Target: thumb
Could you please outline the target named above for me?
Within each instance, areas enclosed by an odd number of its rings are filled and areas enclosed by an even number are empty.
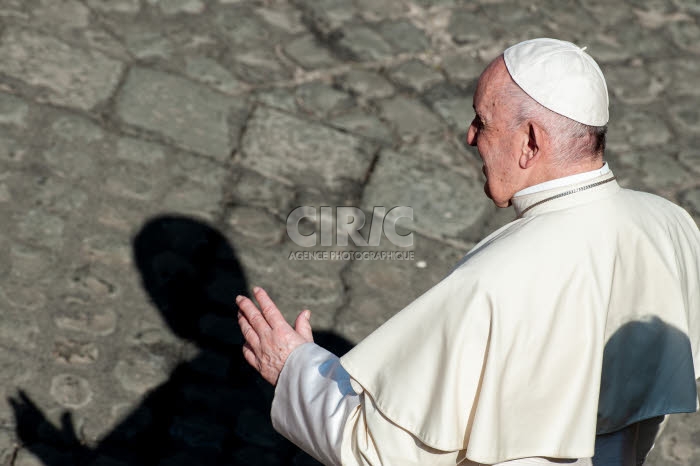
[[[295,324],[295,328],[296,332],[300,334],[307,342],[313,342],[312,328],[310,322],[311,311],[307,310],[303,310],[296,319]]]

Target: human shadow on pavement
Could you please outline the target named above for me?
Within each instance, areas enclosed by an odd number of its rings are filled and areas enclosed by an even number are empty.
[[[83,445],[76,433],[69,412],[63,415],[60,429],[54,427],[24,392],[9,400],[15,412],[17,434],[22,444],[48,466],[67,465],[221,465],[244,464],[267,465],[307,465],[318,464],[274,431],[269,420],[270,406],[274,391],[243,359],[241,349],[243,339],[237,324],[234,299],[237,294],[247,294],[247,282],[233,248],[219,231],[198,220],[180,216],[160,216],[147,222],[133,239],[134,257],[145,289],[172,332],[188,346],[196,348],[194,356],[178,364],[165,382],[148,393],[139,405],[93,448]],[[330,332],[314,332],[315,341],[338,355],[345,354],[352,346],[348,341]],[[155,345],[144,349],[156,355],[167,349]]]
[[[624,455],[625,464],[643,464],[662,428],[663,413],[695,412],[697,400],[697,391],[691,343],[686,333],[655,316],[647,316],[624,324],[609,338],[604,349],[598,409],[595,455],[592,459],[593,466],[615,464],[620,461],[620,455]],[[636,428],[625,428],[631,421],[639,421]]]

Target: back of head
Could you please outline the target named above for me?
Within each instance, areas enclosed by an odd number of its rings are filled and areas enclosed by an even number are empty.
[[[599,157],[603,155],[609,113],[608,109],[609,103],[606,83],[602,72],[594,60],[582,49],[571,43],[554,39],[542,38],[522,42],[507,49],[502,56],[514,84],[506,89],[516,108],[516,126],[527,120],[538,122],[549,135],[558,153],[558,159],[562,162],[574,161],[589,157]]]

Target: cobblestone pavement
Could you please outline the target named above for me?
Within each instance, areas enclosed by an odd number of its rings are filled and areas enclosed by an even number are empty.
[[[0,362],[3,383],[0,404],[0,465],[196,465],[201,464],[302,465],[314,463],[275,433],[267,420],[272,391],[240,362],[240,336],[231,312],[233,296],[255,284],[267,287],[289,318],[308,306],[320,342],[342,353],[442,277],[472,244],[513,217],[512,210],[496,210],[483,194],[478,154],[463,144],[476,78],[485,65],[509,44],[546,35],[585,44],[607,75],[612,100],[608,160],[624,186],[653,191],[685,206],[700,222],[700,7],[696,0],[556,0],[523,2],[511,0],[0,0]],[[414,261],[289,260],[290,253],[304,249],[291,242],[284,227],[288,213],[296,206],[362,206],[370,219],[373,206],[414,206]],[[674,416],[648,463],[655,466],[700,464],[700,416]],[[353,248],[319,247],[306,250],[339,252]]]

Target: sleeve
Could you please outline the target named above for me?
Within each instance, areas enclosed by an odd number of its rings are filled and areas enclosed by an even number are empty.
[[[336,356],[315,344],[309,343],[298,347],[289,357],[280,375],[273,400],[271,413],[273,426],[281,434],[318,460],[327,465],[369,466],[406,465],[453,465],[459,463],[459,452],[442,452],[423,445],[411,434],[390,421],[379,411],[370,397],[364,393],[356,394],[353,385],[361,393],[361,387],[352,380]]]
[[[319,461],[327,465],[340,465],[340,449],[344,427],[349,416],[359,405],[359,397],[352,389],[349,376],[340,364],[338,357],[317,345],[312,343],[307,343],[294,350],[288,358],[279,377],[271,409],[272,424],[277,431]]]

